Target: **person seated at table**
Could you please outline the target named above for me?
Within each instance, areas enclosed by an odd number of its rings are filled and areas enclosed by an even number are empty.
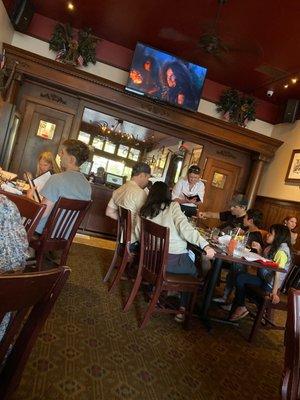
[[[297,223],[298,223],[297,217],[293,216],[286,216],[288,217],[284,218],[283,224],[289,228],[291,236],[291,241],[292,245],[295,245],[297,240],[298,235],[299,234],[295,232],[295,228],[297,227]]]
[[[200,174],[201,170],[197,165],[193,165],[189,167],[188,172],[186,178],[182,178],[178,180],[173,189],[172,194],[172,200],[178,202],[180,205],[181,209],[187,217],[197,216],[197,206],[201,203],[203,203],[205,188],[204,183],[200,179]]]
[[[279,303],[280,299],[278,293],[285,276],[285,273],[272,270],[265,268],[257,268],[257,276],[244,272],[239,272],[236,278],[235,288],[234,311],[230,318],[231,321],[236,321],[250,314],[245,305],[246,291],[246,285],[252,285],[260,287],[269,294],[273,303]],[[289,229],[285,226],[281,224],[275,224],[270,227],[266,240],[267,246],[263,252],[263,255],[277,263],[279,268],[284,268],[287,272],[292,265],[292,249],[290,233]],[[252,246],[257,249],[258,253],[262,253],[262,248],[259,243],[253,242]]]
[[[151,170],[149,165],[143,162],[138,162],[133,166],[131,179],[114,191],[106,209],[106,216],[116,220],[118,219],[118,210],[119,206],[131,211],[132,225],[131,243],[130,250],[134,253],[138,248],[138,242],[139,238],[134,230],[136,223],[137,216],[147,197],[147,193],[144,189],[147,187],[151,174]]]
[[[61,172],[61,171],[58,165],[52,152],[48,151],[43,151],[45,152],[40,153],[38,157],[37,165],[35,174],[33,175],[30,171],[26,172],[27,176],[31,179],[45,173],[49,171],[53,174]]]
[[[194,276],[198,274],[195,266],[188,254],[187,246],[188,242],[201,247],[206,253],[207,257],[213,258],[215,254],[215,250],[211,248],[209,244],[200,234],[188,221],[186,216],[182,211],[178,202],[172,202],[170,190],[166,183],[162,182],[155,182],[149,191],[149,194],[144,205],[142,207],[139,215],[158,224],[169,228],[170,232],[169,237],[169,255],[168,259],[167,272],[177,274],[188,274]],[[186,296],[182,296],[180,313],[175,317],[178,322],[184,321],[184,314],[186,303],[188,299]],[[139,238],[140,235],[140,222],[136,226],[136,233]]]
[[[59,198],[62,197],[69,199],[89,201],[91,198],[91,185],[80,171],[79,168],[84,162],[88,160],[90,152],[88,146],[84,143],[75,139],[70,139],[63,142],[59,155],[60,155],[60,162],[63,172],[51,176],[42,189],[40,193],[43,198],[42,203],[46,205],[46,209],[36,229],[37,233],[41,234],[47,221],[51,211]]]
[[[207,211],[198,213],[198,217],[201,219],[211,218],[220,220],[223,223],[218,227],[221,229],[226,230],[239,227],[241,228],[243,227],[244,217],[246,215],[246,211],[248,206],[248,202],[246,198],[242,194],[238,194],[233,197],[231,201],[230,211],[216,212]]]
[[[255,209],[248,209],[243,219],[243,226],[247,231],[245,235],[245,246],[252,251],[256,252],[257,250],[252,247],[253,243],[259,243],[262,248],[263,246],[263,238],[260,230],[262,222],[263,216],[262,211]],[[227,303],[228,299],[234,288],[236,276],[238,272],[245,271],[246,267],[245,265],[238,263],[231,263],[229,269],[226,279],[226,283],[223,296],[221,297],[214,298],[213,301],[219,303]],[[231,306],[232,305],[228,304],[225,309],[230,310]]]
[[[38,157],[37,168],[36,170],[35,177],[37,177],[49,171],[52,173],[50,174],[55,174],[61,172],[52,152],[48,151],[43,151],[45,152],[40,153]],[[34,189],[29,189],[26,194],[28,198],[34,199]],[[34,179],[32,173],[28,171],[24,175],[24,176],[26,180],[30,179]],[[40,191],[43,187],[39,187],[38,190]]]
[[[25,267],[25,263],[26,259],[29,255],[28,248],[29,247],[26,230],[25,230],[20,213],[15,204],[4,195],[0,195],[0,270],[0,274],[10,272],[21,270]],[[10,312],[4,316],[3,321],[0,321],[0,342],[4,334],[10,319]]]

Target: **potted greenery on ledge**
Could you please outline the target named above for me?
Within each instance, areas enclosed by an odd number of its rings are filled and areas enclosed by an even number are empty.
[[[96,64],[96,50],[97,38],[93,36],[90,29],[79,30],[77,37],[74,35],[72,27],[68,24],[65,25],[58,23],[55,28],[49,43],[49,49],[58,53],[57,54],[55,60],[58,61],[75,66],[86,66],[90,63]]]
[[[231,88],[224,91],[221,95],[219,100],[216,104],[217,108],[217,112],[222,112],[224,119],[230,122],[236,124],[240,126],[245,127],[249,121],[255,121],[256,112],[255,108],[256,106],[254,97],[243,95],[238,91]]]

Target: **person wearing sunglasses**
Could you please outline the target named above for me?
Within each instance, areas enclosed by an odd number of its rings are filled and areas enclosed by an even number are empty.
[[[177,201],[180,205],[181,209],[187,217],[197,216],[197,206],[202,202],[204,197],[205,189],[204,183],[200,179],[200,174],[201,170],[197,165],[193,165],[189,167],[188,172],[186,178],[179,179],[173,189],[172,194],[172,200]]]

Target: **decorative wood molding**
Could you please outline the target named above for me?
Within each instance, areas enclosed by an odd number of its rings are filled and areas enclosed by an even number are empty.
[[[41,92],[40,95],[40,97],[45,98],[49,99],[48,100],[56,102],[62,104],[66,105],[67,104],[65,100],[60,96],[59,96],[54,93],[45,93]]]
[[[103,109],[111,110],[115,115],[121,114],[139,124],[147,125],[151,124],[152,128],[168,134],[172,131],[171,135],[198,143],[204,138],[213,142],[227,144],[233,148],[242,149],[260,154],[268,160],[272,158],[282,142],[276,139],[271,138],[201,113],[193,113],[165,105],[155,104],[151,101],[124,92],[123,86],[75,68],[12,46],[4,43],[7,59],[20,62],[17,69],[32,80],[43,82],[53,87],[58,87],[69,92],[76,93],[83,98],[90,99],[103,105]]]
[[[236,156],[231,153],[230,151],[226,150],[219,150],[216,152],[219,156],[220,155],[227,158],[236,159]]]

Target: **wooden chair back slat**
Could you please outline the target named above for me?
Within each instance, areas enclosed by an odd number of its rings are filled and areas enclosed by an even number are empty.
[[[1,295],[0,310],[0,315],[11,313],[11,320],[0,343],[0,366],[2,363],[2,368],[0,374],[0,399],[7,400],[18,386],[24,367],[39,333],[64,285],[70,273],[70,269],[66,267],[61,267],[57,269],[38,273],[6,274],[0,275],[0,291]]]
[[[157,279],[164,276],[166,269],[168,257],[169,241],[169,228],[156,224],[142,217],[141,222],[141,247],[140,262],[143,270],[143,274],[147,274],[148,279],[151,279],[153,284],[154,284]]]
[[[18,195],[0,190],[0,194],[4,195],[16,205],[21,215],[23,224],[26,230],[28,239],[30,241],[43,214],[45,210],[46,205],[38,203],[22,195]]]
[[[282,400],[300,400],[300,290],[290,289],[288,296],[288,304],[287,319],[285,335],[285,356],[281,390]]]
[[[113,291],[120,280],[126,268],[132,264],[134,260],[134,255],[130,251],[132,224],[131,211],[122,207],[119,207],[118,214],[118,226],[116,243],[116,247],[112,261],[108,270],[103,280],[104,282],[108,281],[113,271],[116,270],[116,272],[109,287],[109,292]]]
[[[54,207],[47,221],[42,234],[38,239],[34,239],[29,243],[36,251],[36,259],[37,267],[41,270],[44,253],[50,250],[62,250],[60,265],[64,265],[66,262],[69,249],[76,233],[91,204],[91,201],[87,201],[75,200],[63,198],[59,198]]]

